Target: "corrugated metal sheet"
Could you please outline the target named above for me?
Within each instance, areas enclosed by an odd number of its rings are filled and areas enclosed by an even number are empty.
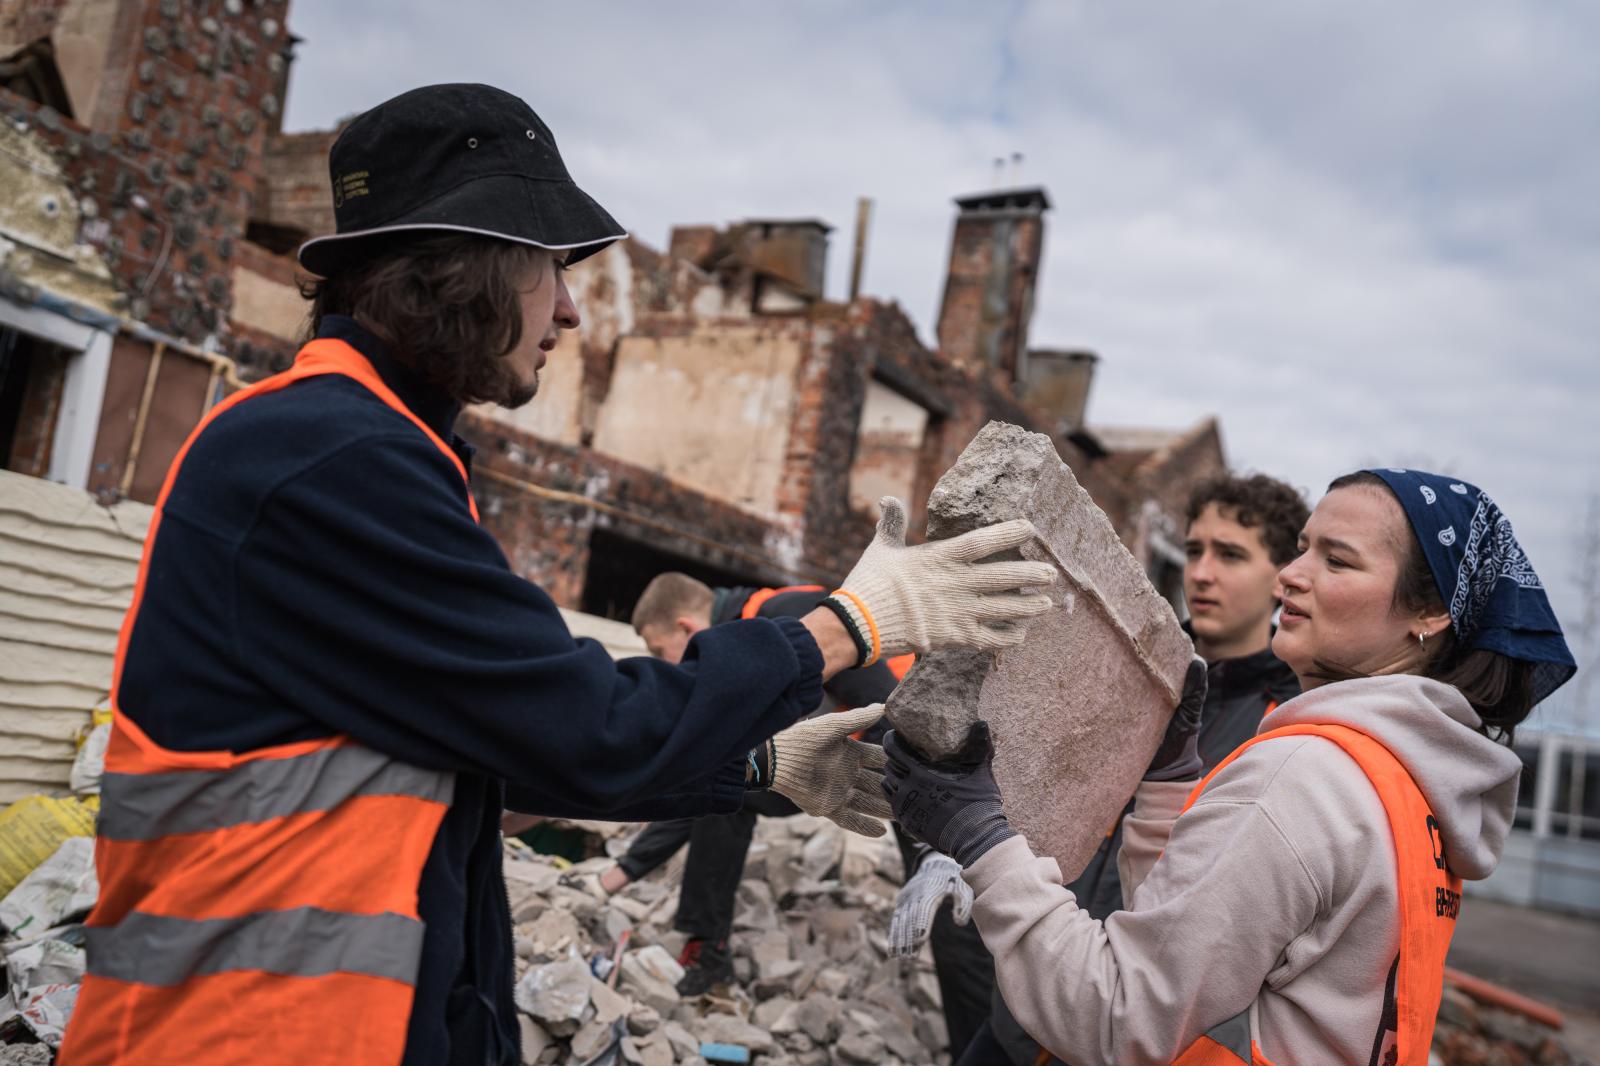
[[[35,792],[65,792],[78,732],[88,723],[90,711],[108,693],[118,629],[132,594],[143,540],[153,509],[130,501],[105,509],[82,491],[0,470],[0,743],[0,805]]]
[[[84,492],[0,470],[0,806],[35,792],[65,792],[78,733],[88,723],[90,711],[109,691],[117,633],[132,594],[143,540],[153,509],[130,501],[105,509]],[[561,613],[575,635],[595,638],[616,658],[648,654],[640,639],[627,624],[564,609]]]

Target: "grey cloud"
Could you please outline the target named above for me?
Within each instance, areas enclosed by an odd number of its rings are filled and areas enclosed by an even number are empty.
[[[292,9],[291,26],[306,39],[288,102],[290,127],[324,125],[418,83],[486,79],[526,96],[552,124],[575,175],[641,238],[659,246],[671,225],[761,215],[816,215],[847,228],[858,194],[877,200],[867,273],[868,291],[900,299],[931,338],[956,194],[986,186],[994,157],[1025,152],[1018,180],[1047,184],[1054,201],[1034,325],[1035,343],[1091,345],[1105,357],[1089,414],[1099,422],[1181,425],[1215,411],[1235,464],[1279,474],[1316,492],[1332,477],[1380,456],[1436,456],[1493,493],[1512,517],[1564,618],[1577,618],[1572,541],[1585,494],[1600,488],[1600,300],[1600,65],[1591,60],[1600,8],[1572,0],[1521,6],[1487,2],[1251,4],[1228,0],[1187,3],[821,3],[756,7],[713,3],[540,5],[304,2]],[[835,236],[829,286],[838,295],[847,276],[848,232]]]

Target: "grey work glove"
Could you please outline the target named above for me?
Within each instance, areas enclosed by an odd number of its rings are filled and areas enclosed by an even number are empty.
[[[1198,734],[1207,693],[1207,663],[1196,654],[1192,660],[1187,671],[1180,701],[1169,722],[1167,730],[1144,775],[1143,780],[1157,782],[1198,780],[1204,767],[1197,749]]]
[[[799,723],[775,735],[771,740],[775,765],[771,789],[787,797],[808,814],[827,817],[845,829],[869,837],[881,836],[887,831],[882,820],[890,815],[889,805],[881,793],[881,779],[885,758],[882,747],[852,739],[851,735],[874,725],[883,715],[882,703],[854,710],[822,714]]]
[[[863,643],[872,649],[868,662],[908,653],[952,647],[992,650],[1020,643],[1025,634],[1025,620],[1049,610],[1051,603],[1046,594],[1022,594],[1018,589],[1050,585],[1056,578],[1055,568],[1047,563],[1018,560],[981,563],[977,561],[998,552],[1015,549],[1036,536],[1033,526],[1023,518],[982,528],[949,539],[911,546],[905,544],[906,511],[900,500],[887,496],[879,501],[882,515],[874,538],[834,596],[846,609]]]
[[[888,934],[890,957],[913,957],[928,937],[935,916],[946,899],[952,901],[952,917],[956,925],[964,926],[968,923],[974,898],[972,890],[963,879],[961,866],[948,856],[929,850],[914,874],[898,892]]]
[[[940,761],[930,760],[892,730],[883,739],[888,768],[882,784],[897,823],[913,837],[946,854],[966,869],[995,845],[1017,834],[1004,815],[1000,791],[992,772],[992,748],[987,721],[972,724],[959,752]]]

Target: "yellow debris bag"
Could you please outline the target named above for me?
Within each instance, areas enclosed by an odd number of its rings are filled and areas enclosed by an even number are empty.
[[[54,798],[36,794],[19,800],[0,812],[0,897],[5,896],[30,873],[54,854],[64,840],[75,836],[94,836],[99,796]]]

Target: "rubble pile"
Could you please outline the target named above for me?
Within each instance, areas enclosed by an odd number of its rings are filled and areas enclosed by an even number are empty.
[[[909,963],[888,958],[886,933],[901,875],[899,854],[890,836],[874,840],[846,833],[830,822],[801,815],[785,819],[761,819],[740,884],[732,938],[735,982],[694,1000],[682,999],[674,988],[683,971],[676,961],[685,937],[673,930],[678,862],[608,897],[598,880],[611,861],[601,857],[570,866],[508,841],[506,877],[515,930],[524,1063],[569,1066],[662,1066],[749,1062],[765,1066],[906,1066],[938,1060],[947,1042],[929,953]]]
[[[514,925],[518,1006],[524,1063],[566,1066],[663,1066],[753,1062],[761,1066],[909,1066],[936,1061],[947,1043],[930,955],[907,961],[888,959],[886,933],[902,870],[892,836],[874,840],[849,834],[827,821],[801,815],[759,821],[738,894],[733,937],[735,982],[691,1001],[676,992],[683,935],[672,930],[683,857],[611,896],[599,884],[612,859],[600,856],[575,864],[536,852],[515,838],[505,843],[506,888]],[[74,836],[0,904],[7,981],[0,1011],[0,1063],[48,1063],[59,1041],[84,971],[81,922],[96,897],[91,839]],[[620,853],[625,841],[619,833],[603,843],[608,852]]]
[[[1432,1044],[1433,1058],[1445,1066],[1586,1066],[1591,1060],[1567,1046],[1559,1032],[1523,1015],[1498,1009],[1476,1000],[1447,983],[1441,1002]]]

